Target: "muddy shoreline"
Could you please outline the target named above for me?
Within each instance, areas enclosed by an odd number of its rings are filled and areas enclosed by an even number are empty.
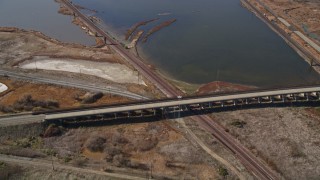
[[[159,18],[154,18],[156,19],[152,19],[144,21],[139,22],[130,27],[127,31],[125,36],[125,40],[128,40],[131,35],[141,26],[147,25],[147,24],[157,20],[159,20]]]

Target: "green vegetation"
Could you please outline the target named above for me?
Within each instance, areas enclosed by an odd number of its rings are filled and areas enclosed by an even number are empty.
[[[67,163],[71,161],[72,159],[73,158],[69,155],[65,157],[64,158],[64,162]]]
[[[220,166],[218,169],[218,172],[220,176],[225,177],[228,175],[229,175],[228,172],[229,171],[225,168]]]
[[[43,147],[43,142],[42,138],[38,137],[34,137],[33,136],[29,137],[21,139],[14,141],[14,145],[19,147],[26,148],[38,149],[42,147]]]
[[[232,125],[239,128],[243,128],[245,124],[246,126],[247,123],[243,121],[235,121],[230,124]]]

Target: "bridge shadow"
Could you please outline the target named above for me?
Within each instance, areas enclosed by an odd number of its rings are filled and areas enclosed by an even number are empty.
[[[157,116],[151,116],[145,117],[147,116],[137,117],[130,117],[132,118],[124,117],[120,117],[116,119],[108,120],[103,119],[94,117],[89,118],[91,119],[85,120],[80,120],[71,122],[67,120],[61,121],[55,121],[49,122],[68,128],[88,127],[108,126],[118,125],[125,124],[136,124],[150,122],[155,122],[160,121],[166,119],[161,116],[155,115]]]
[[[269,108],[290,107],[320,107],[320,101],[311,101],[307,102],[292,102],[272,104],[256,104],[242,105],[208,108],[183,111],[167,112],[159,111],[154,115],[137,116],[127,117],[121,117],[105,119],[105,117],[100,115],[74,119],[73,120],[69,120],[51,121],[46,123],[53,123],[68,128],[88,127],[107,126],[117,125],[124,124],[134,124],[150,122],[156,122],[167,119],[172,119],[182,118],[186,117],[199,115],[210,114],[220,112],[236,111],[240,110],[255,109]]]

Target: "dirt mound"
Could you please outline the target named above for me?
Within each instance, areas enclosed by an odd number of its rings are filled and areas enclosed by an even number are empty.
[[[244,91],[252,89],[253,89],[257,88],[253,86],[249,86],[237,84],[227,83],[229,82],[214,81],[216,82],[213,82],[203,85],[197,90],[196,94],[200,95],[205,94],[211,94],[225,92],[229,92]]]

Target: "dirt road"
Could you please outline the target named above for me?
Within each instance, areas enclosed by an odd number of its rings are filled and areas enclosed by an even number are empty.
[[[146,178],[132,176],[121,174],[113,173],[109,173],[101,171],[92,170],[92,169],[79,168],[71,166],[60,164],[59,164],[55,162],[52,164],[52,162],[45,160],[40,160],[32,158],[28,158],[13,156],[6,155],[0,154],[0,161],[4,161],[3,162],[16,164],[20,166],[31,167],[29,166],[34,166],[38,168],[47,169],[45,170],[52,169],[54,166],[54,170],[73,172],[84,173],[93,174],[108,177],[120,179],[141,180]]]

